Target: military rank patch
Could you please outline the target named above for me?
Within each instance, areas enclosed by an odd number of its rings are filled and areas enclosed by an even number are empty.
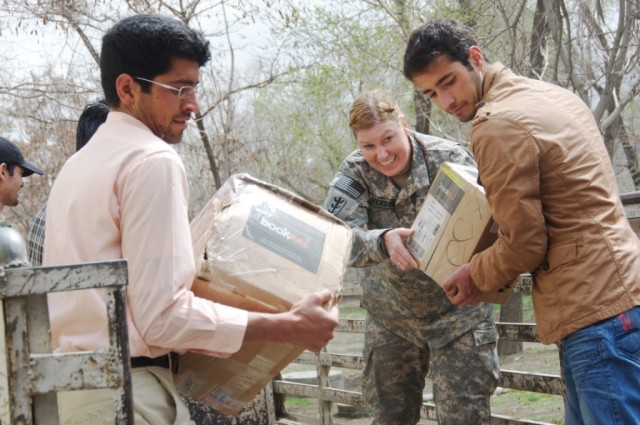
[[[335,183],[335,187],[345,193],[350,197],[354,199],[358,198],[364,193],[365,189],[359,182],[352,178],[343,174]]]
[[[346,199],[341,196],[334,196],[331,201],[327,208],[327,211],[333,215],[337,216],[339,212],[343,209],[346,204]]]

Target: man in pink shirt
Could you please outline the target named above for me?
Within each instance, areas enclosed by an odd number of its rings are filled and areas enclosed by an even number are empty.
[[[43,265],[52,265],[120,259],[128,259],[127,318],[132,367],[135,419],[137,424],[191,424],[188,409],[176,392],[171,369],[171,353],[191,350],[218,356],[228,356],[246,343],[285,342],[318,352],[331,338],[338,321],[337,307],[327,311],[321,306],[333,296],[327,290],[303,298],[289,312],[278,314],[253,313],[218,304],[195,296],[190,290],[196,272],[188,216],[188,184],[183,163],[171,145],[179,143],[193,113],[200,111],[197,98],[200,69],[210,58],[209,45],[202,35],[178,21],[155,15],[136,15],[122,20],[109,30],[103,38],[100,67],[103,90],[111,112],[88,144],[65,163],[52,189],[48,203]],[[49,298],[53,344],[57,352],[91,350],[107,345],[107,324],[105,302],[101,290],[51,294]],[[59,393],[60,423],[75,424],[113,423],[112,394],[107,390]]]

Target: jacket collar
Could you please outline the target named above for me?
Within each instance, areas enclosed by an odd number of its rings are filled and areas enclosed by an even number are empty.
[[[510,70],[500,62],[496,62],[492,64],[485,64],[484,69],[485,75],[482,84],[482,91],[481,95],[480,100],[476,105],[476,109],[478,109],[482,106],[489,100],[491,88],[497,83],[499,82],[504,73]]]

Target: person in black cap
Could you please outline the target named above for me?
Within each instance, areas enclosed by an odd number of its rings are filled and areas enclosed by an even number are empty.
[[[0,137],[0,212],[6,206],[15,206],[19,204],[18,196],[20,189],[24,186],[23,177],[27,177],[35,173],[40,175],[44,174],[42,170],[36,166],[26,161],[21,151],[15,144],[4,138]]]

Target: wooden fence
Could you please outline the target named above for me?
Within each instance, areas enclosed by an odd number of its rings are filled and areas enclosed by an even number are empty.
[[[348,355],[324,352],[318,355],[306,352],[296,359],[295,363],[314,366],[317,372],[317,385],[303,384],[282,380],[274,380],[269,392],[279,399],[286,395],[314,398],[318,403],[318,417],[313,417],[281,412],[281,416],[277,418],[276,424],[284,424],[339,425],[339,418],[334,418],[331,412],[334,403],[367,409],[361,393],[332,387],[329,380],[331,368],[340,368],[362,370],[365,364],[361,356]],[[519,278],[509,302],[510,309],[502,308],[500,318],[497,324],[500,339],[502,344],[529,342],[538,343],[535,324],[505,321],[505,316],[515,316],[511,313],[502,314],[506,311],[522,313],[522,294],[531,291],[531,278],[526,274]],[[535,371],[525,372],[501,369],[500,387],[531,392],[564,396],[564,385],[560,375],[540,373]],[[543,422],[526,419],[520,419],[492,414],[492,425],[553,425]],[[341,320],[337,331],[347,333],[364,333],[364,320]],[[621,194],[621,198],[623,205],[637,209],[640,205],[640,190]],[[424,402],[421,414],[422,419],[435,421],[435,407],[432,403]],[[360,291],[359,285],[345,285],[344,297],[359,297]],[[629,221],[635,232],[640,235],[640,217],[635,216],[639,214],[635,211],[630,214]]]
[[[318,404],[318,416],[312,417],[288,412],[277,420],[277,424],[297,424],[330,425],[339,424],[341,418],[337,418],[332,415],[332,408],[334,403],[366,409],[366,405],[361,393],[332,387],[330,381],[331,368],[338,368],[362,370],[365,364],[361,356],[322,352],[318,355],[306,352],[296,359],[295,363],[316,367],[318,385],[306,384],[282,380],[273,380],[273,391],[275,395],[306,397],[316,399]],[[534,371],[524,372],[502,369],[499,387],[525,391],[563,396],[564,386],[560,375],[540,373]],[[518,323],[498,322],[497,325],[501,341],[539,342],[536,335],[535,325],[530,323]],[[492,425],[537,425],[546,423],[533,420],[520,419],[494,414],[492,418]],[[343,333],[364,333],[364,320],[341,320],[337,331]],[[521,299],[522,294],[530,291],[530,276],[523,275],[515,287],[512,297]],[[423,419],[435,421],[435,405],[429,401],[423,404],[421,415]],[[345,285],[345,296],[359,296],[359,285]]]

